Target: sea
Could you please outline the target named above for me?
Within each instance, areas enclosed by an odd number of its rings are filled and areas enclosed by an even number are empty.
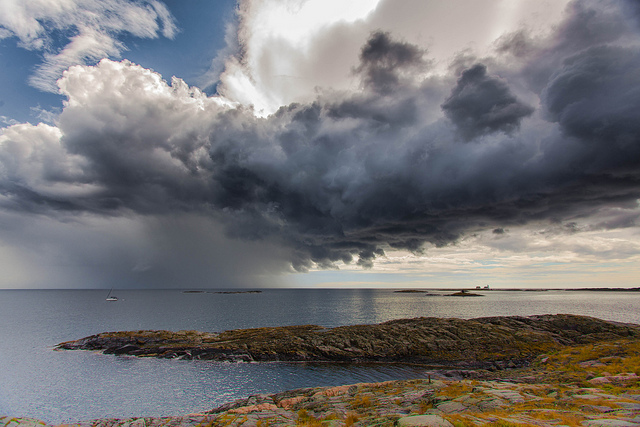
[[[107,331],[138,330],[196,330],[214,332],[240,328],[311,324],[329,327],[358,324],[374,324],[394,319],[419,317],[468,318],[496,316],[570,313],[591,316],[613,321],[640,324],[640,292],[565,291],[561,290],[535,291],[479,291],[485,296],[459,298],[447,296],[451,291],[430,291],[426,293],[403,293],[388,289],[262,289],[260,293],[185,293],[180,290],[113,290],[119,301],[105,301],[109,290],[0,290],[0,415],[36,418],[52,424],[106,418],[173,416],[206,411],[233,400],[260,393],[270,393],[299,388],[425,377],[426,367],[417,365],[385,364],[287,363],[229,363],[205,361],[167,360],[108,355],[89,351],[55,351],[55,344]]]

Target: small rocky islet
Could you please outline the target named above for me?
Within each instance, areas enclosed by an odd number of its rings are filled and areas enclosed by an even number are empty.
[[[248,329],[220,333],[149,331],[104,333],[58,345],[59,349],[84,349],[143,357],[207,358],[211,360],[241,360],[422,362],[430,365],[423,379],[354,384],[335,387],[320,387],[251,396],[202,413],[159,418],[103,419],[71,424],[80,427],[231,426],[482,426],[499,427],[528,426],[640,426],[640,326],[610,322],[583,316],[563,315],[544,315],[525,317],[496,317],[465,320],[427,318],[396,320],[375,325],[348,326],[328,329],[312,326]],[[0,417],[0,427],[27,426],[46,426],[40,420]],[[202,347],[219,350],[193,354],[193,349]],[[326,348],[311,352],[312,345]]]

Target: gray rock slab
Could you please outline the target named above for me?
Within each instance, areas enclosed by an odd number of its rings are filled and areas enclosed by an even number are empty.
[[[480,399],[471,395],[464,395],[452,400],[458,402],[463,403],[466,405],[471,405],[476,404],[481,401],[480,400]]]
[[[506,402],[498,398],[493,398],[495,399],[484,400],[478,403],[477,406],[483,411],[488,411],[501,408],[508,405],[507,404]]]
[[[640,403],[616,401],[612,403],[614,403],[619,406],[625,409],[635,411],[640,411]]]
[[[445,413],[456,413],[465,411],[467,408],[465,405],[459,402],[453,401],[450,401],[437,405],[437,409]]]
[[[615,399],[618,397],[617,396],[609,394],[602,392],[594,392],[596,393],[575,394],[571,397],[575,398],[588,399],[594,400],[601,399]]]
[[[410,401],[423,400],[430,397],[429,393],[425,393],[421,391],[417,392],[413,391],[412,392],[401,394],[397,397],[405,401]]]
[[[632,422],[616,419],[599,419],[595,420],[591,420],[585,421],[582,424],[587,427],[635,427],[640,426],[640,424]]]
[[[572,396],[574,399],[593,400],[598,400],[603,398],[603,396],[602,395],[586,394],[576,394]]]
[[[525,401],[522,395],[516,391],[505,389],[490,389],[484,391],[485,393],[507,400],[512,403],[521,403]]]
[[[448,421],[437,415],[415,415],[417,416],[401,417],[397,422],[397,427],[453,427],[453,425]]]
[[[143,419],[134,419],[136,420],[131,420],[123,423],[122,425],[121,423],[121,427],[146,427],[145,420]]]
[[[605,413],[615,411],[612,407],[600,405],[585,405],[581,406],[582,409],[589,410],[595,412]]]

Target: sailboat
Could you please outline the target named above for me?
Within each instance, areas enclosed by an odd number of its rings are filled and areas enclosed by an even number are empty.
[[[118,301],[118,298],[116,296],[112,296],[111,293],[113,289],[111,289],[108,294],[106,300],[107,301]]]

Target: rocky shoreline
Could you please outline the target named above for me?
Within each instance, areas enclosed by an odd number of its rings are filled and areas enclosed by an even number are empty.
[[[100,351],[109,354],[164,358],[173,358],[244,362],[282,361],[295,362],[391,362],[418,363],[436,366],[470,369],[504,369],[527,366],[537,355],[568,346],[640,336],[640,326],[616,323],[583,316],[569,315],[541,315],[525,317],[491,317],[466,320],[461,319],[423,318],[395,320],[374,325],[343,326],[329,329],[313,325],[259,328],[227,331],[219,333],[192,331],[147,331],[107,332],[59,344],[57,350],[85,350]]]
[[[169,357],[168,351],[179,357],[177,352],[209,344],[224,345],[228,354],[261,355],[251,352],[250,344],[264,332],[268,338],[281,337],[300,354],[306,341],[327,334],[335,346],[348,341],[351,346],[340,349],[357,355],[354,360],[361,360],[363,348],[358,339],[378,339],[376,334],[396,332],[400,335],[386,335],[386,341],[391,347],[404,340],[411,350],[397,350],[399,360],[435,360],[455,369],[426,371],[422,379],[353,384],[334,387],[319,387],[250,396],[201,413],[158,418],[102,419],[68,424],[75,427],[117,427],[316,426],[445,427],[483,426],[495,427],[539,426],[628,427],[640,425],[640,326],[609,322],[582,316],[547,315],[543,316],[490,318],[466,320],[452,319],[409,319],[370,325],[324,329],[312,326],[255,329],[209,334],[186,332],[145,331],[101,334],[75,341],[60,344],[60,348],[97,350],[138,356]],[[422,337],[437,332],[443,336],[438,345],[443,354],[434,359],[434,353],[418,354],[409,336]],[[0,427],[47,427],[46,423],[33,419],[0,417]],[[468,334],[484,332],[489,338],[471,338]],[[379,352],[380,357],[391,360],[392,351]],[[471,357],[464,366],[458,364],[466,357]],[[454,345],[449,342],[463,339],[464,343]],[[326,350],[320,353],[324,357],[334,352]],[[455,348],[460,351],[456,359],[452,353]],[[138,340],[134,345],[127,341],[133,337]],[[139,352],[142,350],[155,349],[155,353]],[[279,357],[290,353],[276,351]],[[317,353],[304,353],[307,358]]]
[[[455,380],[438,377],[436,372],[431,372],[431,378],[300,389],[273,394],[260,394],[237,400],[205,412],[172,417],[153,418],[103,419],[66,424],[70,427],[206,427],[229,426],[262,427],[271,426],[344,427],[408,427],[412,426],[435,427],[463,427],[467,426],[510,427],[534,426],[627,427],[640,426],[640,341],[635,337],[615,341],[566,347],[562,350],[536,357],[528,368],[490,372],[475,371],[476,378]],[[46,423],[35,419],[0,417],[0,427],[49,427]]]

